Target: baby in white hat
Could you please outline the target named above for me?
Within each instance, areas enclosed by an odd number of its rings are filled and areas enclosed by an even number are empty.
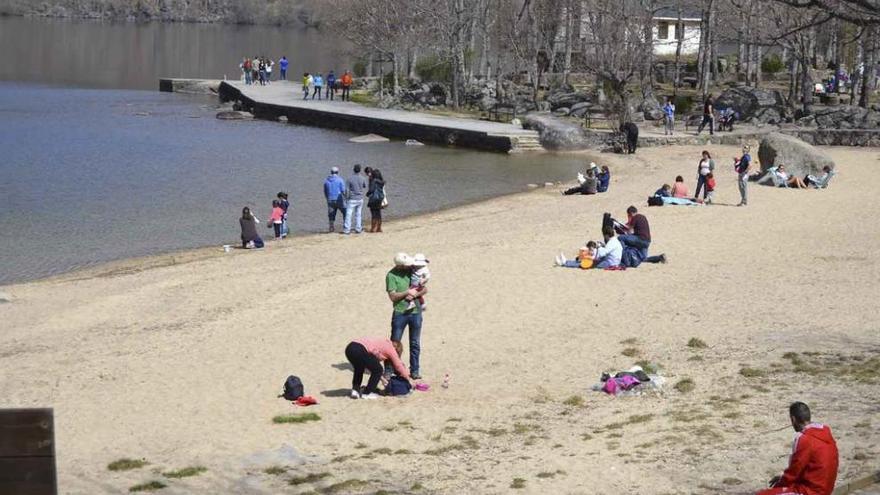
[[[411,275],[411,283],[410,287],[419,290],[423,289],[427,284],[431,276],[430,271],[428,268],[429,261],[424,254],[418,253],[412,257],[411,265],[413,268]],[[427,304],[424,296],[417,298],[421,311],[426,311]],[[416,300],[410,300],[407,310],[413,310],[416,306]]]

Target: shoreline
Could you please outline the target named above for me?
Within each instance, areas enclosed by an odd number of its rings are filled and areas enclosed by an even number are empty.
[[[338,231],[333,233],[323,232],[310,232],[288,236],[287,241],[277,241],[264,238],[266,248],[246,250],[240,247],[240,240],[191,248],[182,248],[170,251],[98,262],[91,265],[67,270],[57,274],[0,284],[0,290],[5,291],[20,286],[71,282],[133,274],[149,270],[221,258],[246,252],[251,253],[271,252],[279,248],[294,247],[293,243],[288,241],[303,240],[310,244],[342,237]],[[420,219],[426,219],[439,214],[464,209],[485,203],[489,203],[513,196],[534,194],[550,187],[539,184],[537,188],[516,191],[454,205],[450,207],[398,217],[390,221],[385,221],[382,226],[395,226]],[[229,243],[233,248],[227,254],[222,247]],[[556,182],[553,187],[556,188],[568,182]],[[373,236],[365,230],[363,236]],[[365,218],[369,212],[365,210]],[[384,234],[395,233],[391,231]],[[586,153],[579,151],[575,153]]]

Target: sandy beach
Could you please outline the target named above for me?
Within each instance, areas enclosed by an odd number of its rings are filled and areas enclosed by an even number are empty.
[[[385,235],[317,235],[272,244],[262,252],[206,250],[125,262],[42,281],[0,287],[10,302],[0,303],[0,407],[54,407],[60,492],[67,494],[123,493],[135,485],[158,479],[168,486],[158,493],[534,493],[597,494],[750,493],[785,468],[792,435],[786,409],[794,399],[810,404],[815,420],[831,425],[841,451],[839,483],[876,471],[880,448],[880,347],[876,320],[880,273],[880,208],[873,182],[879,164],[877,149],[827,148],[840,170],[828,190],[784,190],[752,185],[749,207],[731,207],[739,201],[731,163],[737,147],[710,146],[719,168],[717,206],[644,208],[647,195],[682,174],[693,191],[700,147],[643,148],[636,156],[601,155],[613,173],[609,194],[563,197],[556,186],[385,224]],[[355,337],[388,335],[391,306],[384,291],[384,277],[397,251],[427,253],[433,274],[422,336],[422,373],[432,390],[406,398],[356,402],[347,398],[351,376],[342,350]],[[670,262],[615,273],[552,268],[553,257],[562,250],[571,257],[586,240],[599,238],[603,211],[622,219],[631,203],[643,210],[651,222],[653,254],[665,252]],[[639,360],[657,364],[668,381],[661,395],[615,398],[589,390],[603,372],[628,368]],[[299,409],[277,397],[288,374],[299,375],[319,405]],[[321,420],[300,424],[272,424],[275,415],[316,412]],[[121,458],[147,459],[148,466],[128,471],[108,471],[107,464]],[[199,476],[171,480],[162,474],[189,466],[208,468]],[[705,348],[688,347],[691,338],[703,340]],[[452,377],[449,389],[439,387],[446,373]],[[692,379],[693,390],[675,384]]]

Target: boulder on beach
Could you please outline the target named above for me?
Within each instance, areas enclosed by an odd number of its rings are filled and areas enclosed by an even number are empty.
[[[370,134],[354,137],[349,139],[350,142],[357,143],[371,143],[386,142],[391,141],[387,138],[376,134]]]
[[[540,136],[540,142],[547,149],[560,150],[586,149],[595,143],[587,137],[579,124],[568,120],[563,120],[548,113],[530,113],[524,117],[524,128],[538,131]]]
[[[794,137],[778,133],[771,133],[762,139],[759,147],[758,154],[762,170],[766,170],[771,167],[783,164],[789,173],[796,176],[803,176],[809,174],[817,175],[822,173],[823,167],[828,166],[833,169],[835,165],[832,159],[823,151]]]
[[[251,113],[242,111],[236,111],[222,111],[217,113],[216,118],[222,120],[248,120],[253,119],[253,115]]]

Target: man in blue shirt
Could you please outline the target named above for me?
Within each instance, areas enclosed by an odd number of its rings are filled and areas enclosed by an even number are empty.
[[[325,181],[324,186],[324,194],[327,201],[328,208],[329,228],[329,232],[335,232],[335,223],[337,211],[341,212],[344,221],[345,215],[345,202],[344,198],[346,193],[346,188],[345,181],[339,175],[339,169],[335,166],[331,168],[330,174]]]
[[[738,175],[738,185],[741,196],[741,201],[737,206],[746,206],[748,201],[748,187],[749,173],[751,166],[750,148],[748,145],[744,145],[742,150],[744,154],[738,159],[734,158],[735,166],[735,170]]]
[[[336,77],[333,70],[330,70],[326,78],[326,97],[331,100],[334,100],[336,89]]]
[[[322,99],[323,79],[322,74],[318,74],[314,76],[313,81],[314,90],[312,96],[313,101],[316,95],[320,101]]]
[[[282,56],[279,62],[280,70],[280,80],[287,80],[287,72],[289,64],[289,61],[286,56]]]
[[[665,135],[672,135],[674,131],[674,122],[675,106],[672,101],[671,97],[667,97],[666,102],[663,108],[663,111],[665,119]]]

